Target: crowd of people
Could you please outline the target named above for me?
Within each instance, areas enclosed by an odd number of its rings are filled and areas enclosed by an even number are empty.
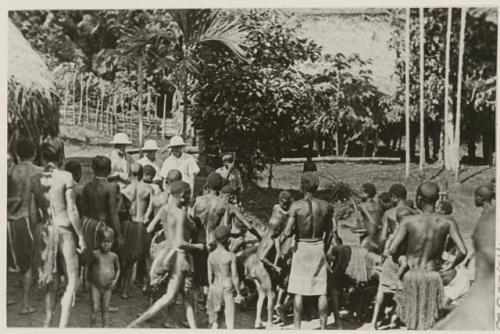
[[[194,180],[200,170],[194,157],[184,152],[185,143],[181,137],[173,137],[168,146],[172,153],[159,168],[156,161],[158,146],[154,140],[147,140],[142,149],[144,156],[135,162],[125,149],[132,143],[125,134],[115,134],[112,143],[115,149],[107,156],[97,156],[92,159],[93,176],[81,185],[82,167],[76,160],[63,163],[61,141],[47,141],[40,146],[41,167],[35,165],[36,147],[30,140],[19,140],[16,148],[17,162],[8,166],[8,266],[21,274],[23,286],[21,314],[29,314],[35,312],[29,300],[33,281],[45,291],[45,327],[51,326],[57,299],[58,284],[64,279],[65,289],[60,301],[61,309],[58,327],[67,327],[78,286],[89,289],[92,301],[90,324],[95,327],[100,314],[104,328],[109,325],[109,312],[120,312],[112,302],[112,291],[119,288],[123,299],[128,299],[135,279],[149,300],[149,308],[130,323],[129,327],[137,327],[163,310],[170,317],[173,305],[179,301],[183,303],[189,328],[197,328],[200,308],[206,311],[210,328],[219,328],[224,318],[225,328],[234,329],[237,305],[256,301],[255,328],[272,327],[275,319],[286,321],[288,315],[293,314],[294,328],[300,329],[302,319],[317,310],[309,297],[315,297],[321,329],[326,328],[328,315],[333,313],[336,327],[342,328],[341,308],[346,309],[351,317],[362,319],[369,313],[374,328],[397,328],[403,326],[408,329],[459,328],[490,329],[493,325],[493,303],[478,302],[485,296],[493,296],[495,196],[494,182],[478,187],[475,193],[475,204],[483,209],[473,236],[475,252],[468,252],[453,214],[453,207],[448,198],[446,183],[422,182],[417,188],[414,201],[408,200],[406,186],[394,183],[387,192],[378,194],[375,185],[364,183],[359,192],[360,203],[355,206],[356,223],[351,232],[359,235],[359,245],[343,244],[342,231],[335,218],[333,204],[314,196],[320,184],[316,172],[306,171],[301,175],[300,190],[303,197],[294,201],[290,192],[282,191],[264,228],[257,227],[242,211],[240,194],[244,190],[241,176],[234,166],[234,155],[230,153],[222,155],[223,166],[207,176],[201,196],[194,195]],[[487,308],[472,324],[464,325],[464,319],[470,318],[464,307],[474,306],[480,310]],[[266,322],[262,322],[262,310],[266,309]]]

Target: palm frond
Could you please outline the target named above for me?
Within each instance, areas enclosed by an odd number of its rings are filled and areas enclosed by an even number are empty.
[[[245,49],[244,51],[246,33],[238,22],[223,15],[220,11],[216,10],[202,9],[203,10],[184,9],[182,10],[173,10],[169,13],[176,22],[181,30],[185,45],[191,45],[200,44],[209,46],[217,49],[219,47],[228,51],[242,61],[249,61]]]

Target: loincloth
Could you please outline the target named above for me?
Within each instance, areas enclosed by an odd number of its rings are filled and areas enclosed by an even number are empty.
[[[412,269],[404,275],[402,283],[403,288],[400,294],[396,299],[398,306],[398,314],[400,318],[406,325],[407,329],[412,330],[426,330],[432,328],[439,318],[440,314],[440,310],[443,304],[443,285],[442,280],[438,272],[434,271],[428,271]]]
[[[185,278],[184,283],[184,291],[188,291],[192,289],[192,285],[193,263],[191,255],[184,251],[173,248],[168,241],[163,241],[157,245],[157,249],[154,255],[150,271],[150,284],[154,294],[162,294],[166,289],[169,279],[174,275],[178,275],[182,274]]]
[[[105,227],[106,223],[102,221],[87,217],[83,217],[81,220],[81,225],[83,234],[86,244],[86,250],[80,255],[80,259],[83,264],[87,263],[90,259],[93,251],[99,247],[99,243],[98,236],[99,230]]]
[[[193,262],[193,282],[196,286],[200,287],[204,287],[208,286],[208,267],[207,263],[208,259],[208,255],[207,251],[203,250],[194,250],[191,251]]]
[[[62,252],[62,247],[71,247],[75,254],[75,260],[78,262],[76,255],[76,251],[75,234],[71,227],[59,226],[41,223],[36,225],[34,239],[34,273],[38,283],[38,286],[42,288],[50,284],[54,281],[54,277],[58,274],[58,270],[61,271],[60,254],[60,249]]]
[[[223,309],[224,305],[224,295],[227,293],[233,293],[232,287],[230,288],[222,286],[219,282],[214,282],[210,287],[208,291],[207,300],[207,313],[209,320],[209,325],[217,321],[217,314]]]
[[[7,220],[8,243],[9,245],[8,251],[11,258],[13,268],[21,272],[25,272],[32,267],[34,244],[34,238],[29,221],[27,217],[22,217],[20,218]]]
[[[303,240],[299,240],[295,251],[292,258],[288,287],[288,292],[299,295],[308,296],[312,296],[325,295],[327,292],[327,265],[324,250],[324,245],[323,240],[307,241]]]
[[[395,293],[398,289],[398,284],[399,280],[398,273],[399,265],[393,261],[392,257],[387,257],[383,263],[381,268],[380,279],[379,290],[385,293]]]
[[[143,234],[145,227],[141,222],[137,222],[130,220],[125,220],[122,224],[123,227],[124,243],[120,253],[120,260],[124,263],[134,263],[142,256],[143,252]]]

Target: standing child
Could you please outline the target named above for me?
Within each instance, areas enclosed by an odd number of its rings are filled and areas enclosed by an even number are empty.
[[[109,307],[112,290],[116,284],[120,275],[120,268],[118,256],[111,249],[114,238],[114,231],[110,228],[106,227],[99,230],[99,248],[93,252],[92,257],[89,263],[89,280],[91,284],[91,298],[92,302],[91,319],[91,327],[95,327],[97,314],[100,305],[103,327],[108,327],[109,319]]]
[[[236,264],[236,255],[228,250],[228,242],[230,234],[229,228],[225,226],[219,225],[214,232],[214,236],[217,244],[216,249],[209,254],[208,259],[208,270],[209,286],[207,302],[207,311],[209,318],[209,323],[213,329],[217,329],[219,325],[218,322],[218,314],[224,306],[226,329],[234,329],[235,307],[235,301],[232,296],[235,290],[237,294],[236,300],[242,300],[239,288],[239,281]]]

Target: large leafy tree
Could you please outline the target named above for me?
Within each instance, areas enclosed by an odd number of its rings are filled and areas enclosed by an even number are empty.
[[[323,60],[330,65],[323,72],[316,74],[311,78],[314,92],[315,107],[319,112],[319,116],[314,124],[315,128],[335,141],[336,154],[345,155],[350,152],[350,145],[361,139],[364,143],[362,155],[366,156],[368,143],[372,143],[373,149],[372,154],[376,153],[379,129],[387,122],[387,108],[385,102],[384,95],[373,85],[371,72],[368,68],[369,63],[363,60],[356,54],[349,56],[339,53],[334,56],[326,55]]]
[[[261,10],[252,10],[237,16],[244,30],[248,32],[246,42],[251,63],[242,62],[230,57],[221,57],[207,49],[205,65],[202,70],[195,98],[197,104],[193,114],[194,123],[206,140],[207,151],[215,159],[221,151],[234,151],[250,176],[255,176],[267,166],[279,160],[292,146],[294,140],[307,125],[312,122],[314,110],[311,87],[305,75],[293,68],[298,62],[318,59],[321,49],[314,43],[298,36],[298,24],[277,11]],[[212,161],[212,165],[219,163],[217,159]]]
[[[467,9],[462,89],[462,110],[461,135],[462,143],[468,143],[470,157],[475,155],[476,142],[482,137],[486,162],[491,163],[495,128],[487,125],[493,123],[495,112],[491,97],[494,96],[494,85],[490,84],[495,81],[497,42],[496,44],[497,25],[490,10]],[[444,118],[445,66],[447,9],[441,8],[424,9],[425,24],[424,73],[424,83],[426,135],[426,146],[429,147],[429,139],[432,139],[433,149],[428,158],[437,158],[440,148],[440,135],[442,131]],[[412,156],[415,151],[415,139],[418,134],[419,60],[418,10],[411,10],[410,28],[411,32],[410,75],[410,112],[412,123],[410,136]],[[404,23],[400,10],[393,10],[393,19],[394,30],[389,46],[395,50],[397,58],[395,75],[401,82],[394,101],[399,108],[395,109],[399,117],[403,116],[404,94]],[[450,98],[448,102],[453,115],[456,104],[460,18],[460,9],[452,9],[452,16],[450,51]]]

